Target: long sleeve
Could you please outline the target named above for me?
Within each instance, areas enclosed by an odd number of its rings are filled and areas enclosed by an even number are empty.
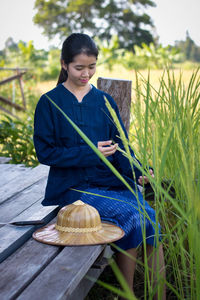
[[[94,166],[98,165],[100,160],[94,152],[87,144],[81,145],[77,145],[70,147],[64,146],[57,143],[57,139],[60,137],[56,137],[56,115],[61,113],[55,108],[53,106],[45,96],[42,96],[36,108],[34,122],[34,142],[37,156],[39,161],[44,164],[51,166],[64,168],[73,167],[78,167],[76,168]]]

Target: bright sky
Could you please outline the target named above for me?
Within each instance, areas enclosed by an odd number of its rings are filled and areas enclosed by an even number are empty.
[[[152,18],[156,27],[157,34],[160,37],[159,42],[164,45],[173,44],[175,40],[185,40],[186,32],[188,30],[191,37],[195,42],[196,44],[200,46],[200,0],[154,0],[157,6],[148,10],[147,12]],[[8,37],[12,37],[16,43],[20,40],[27,42],[30,40],[34,40],[34,46],[39,49],[46,48],[47,50],[50,45],[60,46],[62,44],[57,39],[53,42],[49,42],[47,38],[42,35],[42,30],[38,26],[34,25],[32,20],[35,13],[33,9],[35,0],[0,0],[0,49],[4,48],[5,41]]]

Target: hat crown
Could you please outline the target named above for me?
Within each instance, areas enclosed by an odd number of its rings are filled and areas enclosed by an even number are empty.
[[[56,227],[59,231],[76,232],[87,232],[96,231],[101,229],[101,221],[100,216],[97,210],[93,207],[79,200],[71,204],[66,206],[61,209],[58,214],[57,219]]]

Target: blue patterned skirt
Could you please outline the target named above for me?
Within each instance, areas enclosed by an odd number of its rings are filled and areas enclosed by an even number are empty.
[[[114,243],[119,247],[124,250],[135,248],[142,244],[146,239],[146,243],[155,246],[157,245],[158,240],[161,240],[160,233],[160,225],[156,223],[155,212],[143,198],[142,194],[138,190],[136,199],[136,196],[128,190],[121,189],[113,190],[107,190],[99,188],[88,188],[85,192],[80,195],[79,199],[88,204],[91,205],[97,209],[103,221],[111,222],[122,228],[125,232],[125,236],[121,239]],[[156,232],[158,233],[156,236]]]

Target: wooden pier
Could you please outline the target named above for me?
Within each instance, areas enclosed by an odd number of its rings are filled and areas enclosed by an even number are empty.
[[[29,299],[33,300],[44,299],[53,300],[60,299],[79,300],[84,299],[87,294],[94,283],[86,277],[88,275],[96,280],[106,265],[101,262],[106,245],[73,247],[67,247],[53,246],[40,243],[36,241],[32,238],[32,234],[35,230],[51,221],[55,223],[58,210],[58,206],[53,206],[43,207],[41,204],[44,194],[48,172],[48,166],[40,165],[35,168],[27,168],[22,165],[14,165],[6,163],[5,157],[0,162],[0,263],[0,300],[16,299],[25,300]],[[9,224],[10,222],[23,221],[32,221],[30,220],[43,221],[43,225],[34,225],[18,226]],[[100,256],[101,260],[96,260]]]

